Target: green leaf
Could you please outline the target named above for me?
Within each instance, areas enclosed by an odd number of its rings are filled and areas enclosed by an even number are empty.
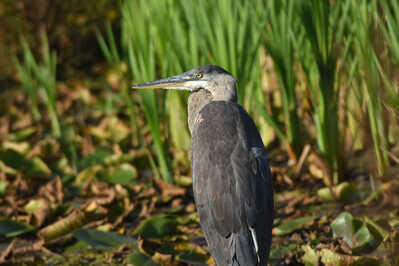
[[[356,242],[357,240],[356,246],[363,246],[370,242],[374,240],[374,238],[372,234],[369,230],[366,224],[364,223],[360,229],[356,232],[355,236]]]
[[[26,139],[36,132],[37,129],[34,127],[29,127],[17,131],[8,135],[8,140],[12,141],[16,141],[17,142],[22,141]]]
[[[373,258],[369,258],[363,257],[364,258],[359,258],[359,259],[351,263],[350,266],[374,266],[387,265],[391,265],[389,264],[380,264],[379,261]]]
[[[359,190],[356,186],[347,182],[343,182],[332,188],[336,194],[338,198],[339,201],[346,203],[350,203],[355,202],[355,201],[360,199]],[[331,189],[327,187],[326,187],[319,189],[317,192],[318,196],[321,201],[332,201],[335,199],[334,198],[331,193]]]
[[[7,166],[4,162],[0,160],[0,171],[8,175],[13,176],[17,175],[18,171],[17,170],[12,168],[12,167]]]
[[[331,224],[331,225],[333,232],[333,236],[336,237],[342,237],[347,244],[352,247],[353,243],[352,242],[352,237],[354,233],[355,229],[353,225],[353,218],[351,214],[347,212],[344,212],[339,215]]]
[[[172,236],[178,232],[177,227],[178,223],[176,217],[170,216],[158,216],[156,217],[151,217],[141,222],[134,232],[135,235],[140,235],[146,238],[163,238],[167,236]]]
[[[366,223],[363,223],[362,227],[356,232],[355,237],[357,244],[352,250],[354,254],[359,254],[373,251],[381,242],[382,238],[378,231],[371,226]]]
[[[23,155],[13,150],[9,149],[4,152],[0,153],[0,161],[3,161],[5,165],[9,166],[17,170],[26,170],[27,177],[40,178],[45,178],[50,177],[51,171],[48,167],[40,158],[36,156],[29,160]]]
[[[78,241],[72,245],[68,246],[65,250],[68,252],[79,251],[90,248],[90,246],[87,242],[83,241]]]
[[[106,158],[112,155],[113,154],[107,151],[103,150],[101,150],[100,149],[95,152],[91,154],[90,154],[83,158],[80,164],[80,167],[84,168],[92,166],[99,164],[102,164]]]
[[[28,167],[26,173],[28,177],[33,178],[38,178],[43,179],[47,178],[51,175],[51,171],[45,163],[38,157],[33,157],[29,162]]]
[[[310,247],[312,246],[304,246],[303,249],[305,253],[304,254],[302,258],[302,262],[306,265],[304,266],[314,266],[318,265],[319,257],[315,250]]]
[[[25,212],[26,212],[29,214],[33,214],[40,211],[44,208],[46,208],[45,200],[43,199],[31,199],[24,207]]]
[[[12,133],[9,135],[8,136],[8,140],[13,141],[22,141],[26,139],[36,132],[37,129],[34,127],[26,127],[28,128],[21,129],[16,132]]]
[[[193,265],[206,264],[208,259],[208,258],[206,255],[192,251],[183,251],[183,252],[177,255],[176,258],[179,261],[185,262],[186,264]]]
[[[85,182],[95,177],[98,172],[104,168],[100,165],[94,165],[96,166],[89,167],[81,171],[77,176],[74,182],[77,185],[83,184]]]
[[[149,266],[153,266],[157,265],[151,258],[138,251],[135,251],[127,256],[126,261],[127,264],[138,265]]]
[[[283,235],[288,234],[303,227],[308,223],[311,221],[312,221],[317,217],[311,216],[306,216],[308,217],[303,217],[288,221],[284,223],[276,228],[275,229],[275,234],[278,235]]]
[[[125,163],[115,167],[110,167],[104,170],[99,173],[99,179],[108,183],[113,184],[122,184],[124,185],[129,184],[133,184],[138,175],[138,173],[135,167],[129,164]]]
[[[322,265],[337,266],[343,265],[342,263],[344,259],[343,258],[342,256],[338,254],[331,250],[327,249],[322,249],[320,253],[321,261],[324,264]]]
[[[283,257],[288,256],[291,254],[293,254],[298,253],[302,251],[301,247],[297,244],[292,243],[287,245],[285,244],[284,246],[283,244],[273,245],[270,252],[270,258],[271,260],[276,259],[280,259]]]
[[[17,170],[20,170],[27,166],[28,160],[23,155],[13,150],[9,149],[4,152],[1,152],[0,155],[0,161],[3,161],[5,165],[6,165]]]
[[[20,235],[31,231],[35,229],[36,228],[23,224],[23,223],[2,217],[0,219],[0,235],[2,235],[6,237],[12,237]]]
[[[8,184],[7,180],[0,180],[0,196],[6,195],[5,194],[7,190]]]
[[[331,224],[332,229],[334,237],[342,237],[345,242],[352,248],[353,253],[360,253],[369,252],[375,249],[380,243],[382,239],[381,235],[376,228],[358,219],[353,218],[350,213],[344,212],[339,215]]]
[[[392,227],[391,226],[387,220],[381,218],[374,221],[368,217],[365,217],[364,219],[366,223],[370,226],[371,226],[384,238],[388,237],[391,231],[392,231]]]
[[[186,187],[191,187],[192,185],[192,178],[189,176],[183,176],[177,175],[179,176],[175,176],[175,179],[176,185]]]
[[[93,229],[79,229],[74,232],[74,237],[78,239],[87,243],[96,248],[107,248],[118,247],[124,244],[135,243],[138,241],[134,238],[129,236],[119,234],[115,232],[105,232]]]

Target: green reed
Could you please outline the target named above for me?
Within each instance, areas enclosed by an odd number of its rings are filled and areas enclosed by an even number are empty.
[[[53,134],[56,138],[61,136],[61,131],[56,109],[56,69],[57,59],[56,52],[51,50],[48,43],[47,35],[44,32],[41,36],[42,45],[41,46],[41,60],[40,62],[35,58],[29,45],[24,38],[21,39],[21,43],[23,50],[23,56],[24,60],[22,64],[18,59],[15,59],[16,68],[20,76],[25,90],[32,104],[32,112],[35,120],[39,120],[41,118],[38,106],[38,101],[37,97],[39,92],[48,112],[50,119]]]
[[[364,96],[367,104],[367,111],[370,128],[374,146],[374,149],[377,161],[377,166],[378,174],[382,175],[385,167],[388,163],[386,126],[384,120],[384,114],[382,106],[381,88],[382,84],[378,68],[378,59],[373,46],[374,38],[377,29],[376,26],[375,16],[377,13],[377,1],[368,1],[362,0],[357,3],[353,3],[353,7],[355,20],[354,27],[356,53],[358,53],[360,72],[359,88]]]
[[[264,42],[268,53],[272,59],[277,76],[280,89],[282,96],[282,106],[284,117],[285,132],[288,142],[288,149],[295,159],[301,154],[303,147],[303,134],[301,121],[298,115],[299,104],[296,93],[295,56],[294,43],[295,30],[293,26],[295,2],[285,0],[277,3],[274,1],[269,1],[265,8],[267,12],[266,18],[267,22],[265,29],[265,35]]]

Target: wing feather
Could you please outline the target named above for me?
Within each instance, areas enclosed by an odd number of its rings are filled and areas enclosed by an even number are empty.
[[[251,260],[266,263],[269,251],[273,211],[271,177],[262,141],[253,121],[242,107],[234,103],[228,102],[211,102],[202,109],[200,113],[202,122],[196,125],[193,131],[191,149],[194,195],[202,226],[212,254],[218,264],[223,265],[228,264],[234,260],[244,260],[245,265],[252,265]],[[236,254],[235,258],[230,254]]]

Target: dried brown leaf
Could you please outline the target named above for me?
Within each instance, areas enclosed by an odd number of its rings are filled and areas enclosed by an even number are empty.
[[[171,254],[164,254],[157,252],[156,251],[152,257],[153,261],[161,265],[173,265],[172,262],[173,262],[172,259],[173,258]]]
[[[175,185],[164,182],[162,180],[158,179],[152,179],[153,184],[158,191],[163,195],[161,196],[184,196],[186,192],[186,189],[181,187],[175,186]]]
[[[63,202],[64,195],[63,191],[63,187],[61,179],[58,175],[57,177],[53,179],[44,186],[39,189],[39,195],[43,196],[43,197],[47,198],[52,205],[53,208],[57,206]]]

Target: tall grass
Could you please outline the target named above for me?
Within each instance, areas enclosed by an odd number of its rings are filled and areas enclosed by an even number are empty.
[[[265,28],[265,37],[264,42],[268,53],[272,59],[277,76],[280,89],[282,96],[282,100],[285,128],[286,139],[288,140],[288,150],[294,159],[298,157],[302,151],[303,147],[303,137],[302,124],[298,114],[298,102],[296,94],[296,85],[294,47],[295,32],[293,23],[295,12],[294,13],[295,1],[284,0],[278,2],[272,1],[268,1],[265,7],[267,13],[265,17],[267,24]]]
[[[138,82],[152,80],[157,77],[180,73],[191,68],[208,62],[221,65],[232,72],[239,79],[240,87],[245,88],[254,74],[255,63],[259,45],[260,33],[253,25],[257,25],[253,11],[250,5],[244,2],[232,2],[224,0],[217,2],[218,8],[214,7],[212,2],[196,1],[196,10],[187,1],[165,1],[161,2],[147,1],[125,1],[122,6],[122,21],[123,45],[129,48],[129,63],[133,78]],[[187,95],[182,96],[173,92],[168,92],[166,98],[157,95],[164,95],[164,92],[151,92],[145,91],[140,93],[144,111],[154,139],[154,145],[163,176],[168,172],[168,158],[159,154],[166,154],[161,139],[160,121],[169,116],[171,139],[177,148],[188,148],[188,134],[186,122],[186,112],[184,107]],[[241,90],[240,102],[244,102],[245,90]],[[164,99],[168,99],[168,109],[166,104]],[[156,9],[152,9],[153,5],[158,5]],[[141,10],[139,18],[137,10]],[[230,20],[232,15],[235,20]],[[211,26],[210,20],[214,21]],[[228,48],[224,49],[227,43]]]
[[[362,0],[357,3],[353,3],[354,18],[353,31],[355,35],[355,52],[359,59],[359,86],[367,104],[367,113],[377,161],[377,166],[378,174],[382,175],[385,167],[388,163],[388,156],[387,151],[388,147],[386,129],[382,104],[381,89],[383,85],[381,81],[380,74],[378,70],[378,66],[379,62],[375,51],[373,45],[377,29],[376,17],[377,11],[377,1],[370,1]]]
[[[245,106],[258,122],[262,117],[274,130],[276,134],[288,148],[292,159],[298,158],[306,142],[317,143],[317,149],[329,167],[329,174],[335,184],[343,177],[348,158],[353,154],[354,146],[348,146],[348,126],[354,121],[352,112],[359,113],[358,121],[368,120],[380,175],[386,163],[387,143],[379,87],[382,68],[372,42],[370,31],[375,30],[375,21],[373,16],[377,16],[376,1],[360,1],[359,6],[352,0],[334,1],[303,0],[299,1],[279,0],[254,2],[219,0],[188,1],[124,0],[121,5],[121,38],[115,37],[110,26],[106,26],[105,38],[98,34],[99,43],[108,62],[116,65],[123,61],[128,67],[127,81],[142,82],[180,73],[194,67],[208,63],[221,65],[239,79],[239,102]],[[186,119],[187,94],[168,91],[140,91],[133,93],[133,102],[138,98],[150,129],[161,175],[167,181],[172,182],[171,158],[168,151],[183,150],[187,152],[189,141]],[[261,77],[264,73],[264,66],[261,62],[263,48],[272,60],[280,93],[281,108],[266,100],[267,94],[262,87]],[[387,5],[388,1],[383,1],[386,23],[385,37],[389,40],[391,52],[395,54],[397,35],[397,4]],[[356,140],[357,130],[367,132],[358,122],[351,138]],[[131,122],[137,126],[136,118],[132,110]],[[361,106],[367,102],[367,112],[361,112]],[[270,114],[265,110],[281,110],[282,115],[278,112]],[[128,98],[130,93],[125,93],[123,97]],[[313,120],[308,122],[308,114]],[[302,103],[310,104],[305,108]]]
[[[33,54],[28,43],[22,38],[21,43],[23,48],[24,62],[22,63],[17,59],[15,59],[16,67],[25,89],[32,104],[32,109],[34,117],[37,121],[41,117],[39,112],[37,96],[40,92],[49,115],[53,134],[56,138],[61,136],[61,130],[56,109],[56,69],[57,59],[56,52],[50,50],[46,33],[43,32],[41,36],[42,45],[41,46],[41,62],[38,61]]]
[[[350,113],[347,102],[350,91],[356,71],[357,61],[352,61],[350,52],[354,42],[353,37],[349,33],[348,27],[352,22],[351,11],[353,7],[351,0],[332,3],[331,1],[300,1],[298,10],[302,28],[303,40],[299,38],[295,45],[299,60],[306,77],[309,93],[309,99],[311,106],[310,113],[314,120],[315,134],[318,148],[328,166],[330,179],[335,185],[343,176],[347,162],[352,151],[347,145],[347,124]]]
[[[19,58],[14,58],[15,65],[22,84],[25,91],[28,96],[29,101],[30,100],[32,112],[34,120],[38,121],[42,118],[39,109],[37,96],[37,80],[35,79],[32,67],[33,63],[31,62],[34,58],[27,42],[24,38],[21,38],[21,44],[23,48],[23,58],[24,60],[22,64],[18,59]]]
[[[299,9],[299,14],[305,33],[305,40],[298,52],[300,55],[302,66],[306,74],[310,92],[310,98],[314,109],[313,116],[316,129],[316,138],[318,146],[329,167],[331,177],[333,175],[334,183],[338,183],[338,177],[343,169],[341,168],[339,151],[340,143],[340,133],[338,123],[338,95],[334,85],[337,62],[337,58],[334,49],[337,44],[336,33],[339,17],[333,17],[334,9],[339,8],[339,5],[331,6],[330,1],[306,0],[301,2]],[[308,52],[308,55],[303,55]]]
[[[248,110],[251,106],[250,98],[257,85],[258,78],[255,74],[259,74],[258,54],[261,37],[261,24],[256,13],[254,3],[250,1],[238,1],[221,0],[217,1],[181,1],[185,14],[185,19],[188,20],[190,31],[192,30],[199,44],[202,56],[206,57],[208,62],[222,66],[232,73],[238,80],[239,84],[238,99],[239,103],[244,104]]]
[[[153,16],[149,19],[153,26],[153,30],[151,34],[151,39],[154,40],[155,54],[158,70],[157,76],[164,77],[181,73],[197,66],[201,64],[199,54],[199,43],[193,31],[189,30],[189,26],[183,12],[182,2],[176,1],[163,1],[157,9],[150,12]],[[186,105],[188,93],[184,93],[175,91],[167,91],[161,94],[164,102],[163,107],[159,110],[163,111],[162,119],[164,124],[169,123],[169,133],[171,144],[178,150],[185,151],[186,155],[189,148],[189,136],[187,124],[187,116]],[[185,165],[187,166],[187,160],[183,160]]]
[[[100,47],[102,51],[105,58],[110,65],[113,70],[117,70],[121,63],[121,61],[119,53],[110,21],[106,21],[105,25],[106,31],[106,40],[102,35],[98,28],[96,30],[96,36]],[[106,108],[106,112],[109,117],[112,113],[113,106],[112,99],[112,88],[109,86],[107,86]]]
[[[153,33],[154,28],[152,23],[148,8],[152,1],[125,1],[122,6],[122,19],[121,23],[122,31],[122,44],[127,50],[129,70],[131,71],[131,76],[138,82],[143,82],[153,80],[156,78],[155,48],[156,44]],[[159,104],[156,91],[139,91],[142,107],[144,111],[147,122],[150,127],[158,162],[160,167],[162,178],[168,182],[173,182],[172,174],[166,148],[162,139],[161,120],[161,114],[158,108]],[[140,17],[136,16],[136,11],[141,8],[143,12]]]
[[[126,75],[124,69],[126,65],[127,58],[127,53],[119,47],[115,38],[115,34],[113,33],[112,26],[108,19],[105,24],[105,38],[100,30],[96,27],[96,36],[101,50],[106,60],[110,66],[112,72],[116,74],[119,79],[121,80],[120,85],[121,92],[126,103],[128,111],[131,128],[136,132],[137,146],[138,148],[141,147],[142,138],[138,124],[136,109],[133,101],[130,95],[130,80],[132,79],[131,75]],[[112,102],[113,97],[112,96],[113,92],[111,86],[107,86],[106,109],[108,115],[111,115],[113,103]],[[122,58],[123,55],[126,58]]]
[[[142,128],[139,109],[143,111],[145,120],[151,133],[151,149],[147,145],[155,174],[169,183],[173,181],[172,162],[187,165],[189,142],[186,105],[188,93],[168,91],[130,91],[130,85],[181,73],[191,68],[210,63],[220,65],[238,78],[239,102],[249,111],[256,122],[266,122],[286,147],[292,160],[300,156],[304,145],[309,143],[314,146],[329,167],[329,175],[336,184],[343,178],[347,162],[354,153],[355,148],[366,148],[368,143],[357,136],[371,136],[376,158],[376,167],[380,176],[388,164],[388,143],[389,115],[384,108],[384,104],[399,114],[398,80],[395,76],[399,63],[399,5],[397,1],[383,0],[345,0],[339,1],[317,0],[271,0],[267,1],[191,0],[122,0],[120,24],[105,23],[105,33],[96,32],[99,45],[107,62],[120,79],[120,92],[107,86],[106,107],[108,116],[115,113],[112,94],[121,93],[126,104],[131,126],[137,134],[138,147],[142,140]],[[52,131],[55,136],[60,136],[60,127],[56,110],[56,53],[50,49],[47,38],[43,34],[40,58],[33,52],[26,41],[22,39],[23,55],[21,60],[15,59],[16,69],[30,101],[34,120],[39,121],[42,115],[39,105],[44,103],[50,118]],[[273,63],[271,79],[265,65],[271,59]],[[385,37],[383,46],[374,37],[381,33]],[[265,76],[271,83],[276,76],[276,84],[263,85]],[[277,93],[272,88],[280,89]]]
[[[383,11],[383,15],[380,20],[380,25],[384,34],[387,46],[389,47],[390,54],[394,60],[396,66],[399,66],[399,2],[395,1],[384,0],[380,1]],[[399,88],[398,83],[394,84],[388,81],[389,84],[387,86],[388,90],[388,94],[385,98],[391,107],[395,110],[397,115],[399,115]],[[380,70],[381,74],[384,75],[384,71]],[[398,82],[398,79],[395,80]]]

